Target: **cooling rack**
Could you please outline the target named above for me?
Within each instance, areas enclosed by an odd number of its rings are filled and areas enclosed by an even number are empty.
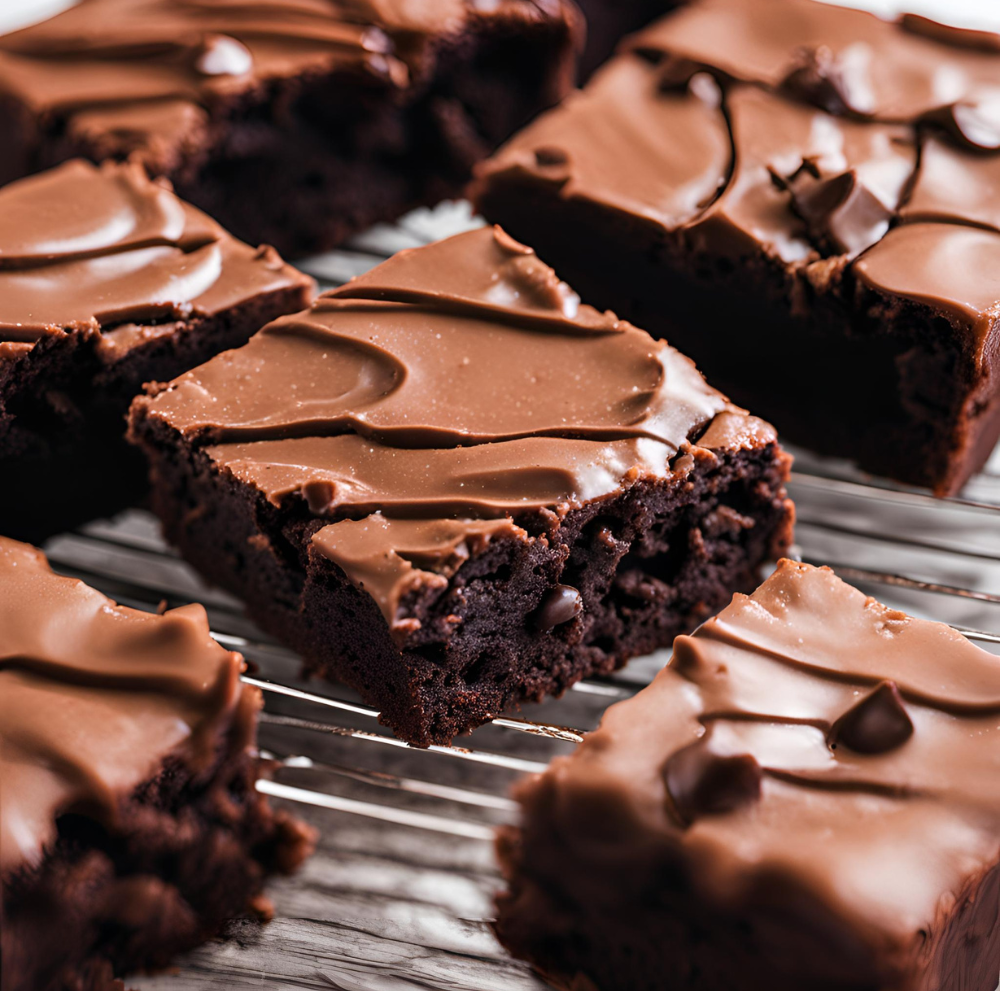
[[[516,814],[508,789],[521,774],[542,770],[555,755],[571,751],[583,732],[595,727],[606,707],[639,691],[669,659],[666,651],[634,661],[612,677],[582,681],[563,697],[493,721],[453,747],[409,748],[377,723],[377,712],[344,687],[300,681],[296,656],[257,630],[234,598],[204,585],[163,542],[151,515],[132,511],[54,538],[45,546],[55,569],[83,578],[125,604],[150,610],[196,600],[206,605],[214,633],[222,643],[243,653],[253,666],[246,679],[265,691],[259,747],[275,771],[259,788],[321,830],[319,850],[298,875],[270,886],[277,917],[268,925],[234,923],[226,938],[185,957],[173,974],[136,978],[129,984],[143,991],[202,991],[207,988],[317,988],[341,991],[538,991],[543,987],[526,968],[506,957],[488,930],[493,892],[499,884],[490,849],[494,828]],[[791,488],[799,512],[795,554],[812,563],[830,563],[842,577],[899,609],[949,623],[1000,656],[1000,449],[985,472],[970,483],[960,497],[943,500],[861,475],[846,465],[798,452]],[[326,287],[345,282],[401,248],[414,247],[478,223],[464,202],[412,213],[396,226],[375,228],[343,249],[302,265]]]

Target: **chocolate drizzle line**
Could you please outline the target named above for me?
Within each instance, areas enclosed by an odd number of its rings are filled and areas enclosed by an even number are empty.
[[[499,230],[486,228],[394,256],[375,270],[320,298],[308,312],[273,322],[245,346],[182,376],[145,404],[147,412],[201,447],[211,459],[277,505],[300,500],[327,524],[312,537],[312,550],[331,559],[375,598],[391,628],[401,635],[411,628],[399,616],[401,605],[415,589],[440,587],[475,550],[496,539],[532,541],[526,520],[541,513],[563,514],[586,501],[615,493],[641,480],[687,471],[684,453],[710,458],[712,448],[774,442],[771,428],[732,406],[705,382],[688,359],[614,316],[585,306],[531,251]],[[573,590],[556,590],[537,618],[540,628],[554,629],[574,620],[580,603]]]

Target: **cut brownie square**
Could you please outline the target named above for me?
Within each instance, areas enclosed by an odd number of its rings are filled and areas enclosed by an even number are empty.
[[[646,690],[611,709],[575,753],[519,786],[523,825],[502,832],[498,849],[510,889],[498,898],[500,941],[562,988],[585,991],[995,991],[1000,967],[1000,660],[942,624],[918,620],[886,607],[839,580],[830,570],[786,561],[752,596],[741,596],[693,635],[676,639],[673,661]]]
[[[571,0],[441,0],[419,3],[342,0],[291,0],[279,3],[197,3],[178,0],[85,0],[51,19],[0,38],[0,180],[7,181],[76,156],[99,161],[135,156],[152,175],[168,176],[179,193],[251,243],[267,242],[289,256],[325,250],[378,221],[393,220],[410,209],[459,194],[472,166],[539,111],[556,103],[572,86],[582,21]]]
[[[985,461],[1000,435],[1000,113],[996,98],[1000,66],[997,37],[942,28],[918,17],[889,23],[864,12],[803,0],[696,0],[642,32],[577,95],[524,130],[480,170],[471,195],[484,214],[527,242],[593,305],[608,306],[688,353],[722,390],[774,422],[783,436],[823,453],[854,459],[868,471],[947,494],[956,492]]]
[[[266,873],[294,869],[311,848],[312,833],[282,812],[274,812],[256,791],[257,765],[254,748],[260,692],[239,682],[244,660],[212,641],[204,608],[191,604],[157,616],[122,607],[79,581],[53,574],[41,551],[0,537],[0,881],[2,885],[0,984],[7,991],[121,991],[116,979],[139,969],[164,968],[175,954],[214,936],[228,919],[268,908],[260,893]]]
[[[170,538],[208,578],[245,598],[255,619],[303,653],[309,669],[354,685],[401,737],[418,744],[444,743],[519,702],[562,691],[583,676],[612,669],[692,628],[739,587],[754,586],[757,566],[788,543],[792,510],[783,490],[789,463],[769,426],[734,407],[706,384],[688,359],[610,314],[588,308],[527,249],[498,230],[482,229],[393,257],[370,273],[320,298],[310,311],[269,324],[244,348],[225,354],[135,402],[131,417],[132,438],[150,455],[156,509]]]
[[[0,478],[0,533],[35,540],[98,515],[109,515],[141,498],[146,484],[144,463],[125,442],[125,413],[145,382],[168,379],[247,339],[269,320],[307,305],[313,293],[313,281],[286,264],[268,247],[256,249],[235,240],[210,219],[173,195],[168,186],[148,180],[139,165],[75,161],[0,189]]]

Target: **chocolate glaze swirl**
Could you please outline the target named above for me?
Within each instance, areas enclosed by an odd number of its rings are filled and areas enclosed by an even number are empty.
[[[255,295],[294,286],[307,287],[312,281],[283,263],[270,248],[254,249],[234,239],[208,217],[177,198],[167,186],[150,180],[136,163],[94,165],[77,159],[42,174],[15,182],[0,190],[0,342],[33,342],[48,335],[74,331],[98,333],[126,323],[145,323],[215,314]]]
[[[682,249],[741,260],[764,255],[787,266],[790,278],[802,277],[801,292],[852,292],[857,284],[885,295],[928,303],[971,337],[971,347],[984,355],[1000,290],[991,274],[1000,242],[1000,36],[945,27],[918,17],[887,21],[861,11],[805,0],[695,0],[643,31],[579,93],[526,128],[479,169],[478,197],[494,177],[519,173],[559,194],[623,211],[670,233]]]
[[[158,616],[123,607],[79,581],[53,574],[43,554],[29,546],[0,537],[0,780],[0,866],[4,871],[36,863],[56,835],[57,816],[79,811],[112,827],[121,799],[151,777],[166,757],[182,760],[194,770],[210,762],[221,734],[234,730],[249,742],[259,701],[258,692],[241,687],[242,658],[212,641],[204,608],[191,604]]]
[[[498,534],[527,536],[515,523],[526,513],[557,512],[619,491],[639,479],[683,474],[694,461],[674,461],[704,434],[701,451],[774,443],[772,429],[732,406],[705,382],[689,360],[638,329],[586,306],[532,252],[497,229],[484,229],[398,255],[378,268],[317,300],[310,311],[272,322],[243,348],[219,356],[138,404],[142,415],[183,434],[219,466],[279,506],[305,502],[310,513],[332,521],[313,538],[313,549],[335,560],[351,578],[373,592],[391,625],[401,595],[419,569],[432,583],[468,553],[467,541],[482,542]]]
[[[346,73],[361,77],[367,85],[400,91],[425,84],[435,44],[461,33],[474,19],[489,15],[486,6],[465,0],[137,0],[86,0],[47,20],[0,38],[0,89],[36,112],[45,126],[56,120],[71,134],[94,137],[111,155],[130,151],[157,160],[159,149],[173,147],[204,131],[223,98],[268,86],[273,80],[319,73]],[[501,0],[526,20],[537,17],[543,0]]]

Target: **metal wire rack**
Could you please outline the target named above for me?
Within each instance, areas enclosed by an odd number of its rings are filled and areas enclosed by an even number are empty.
[[[378,725],[376,712],[343,687],[300,680],[296,655],[257,631],[236,600],[202,584],[164,543],[151,516],[134,511],[55,538],[45,547],[55,568],[88,581],[125,604],[147,609],[195,600],[206,605],[217,640],[243,653],[254,667],[245,679],[265,691],[259,746],[275,771],[258,787],[322,829],[319,851],[300,874],[271,886],[278,914],[270,925],[234,924],[231,938],[191,954],[173,974],[136,979],[142,991],[220,988],[333,988],[342,991],[406,991],[431,988],[452,991],[515,991],[542,987],[526,969],[505,957],[488,930],[492,893],[497,885],[490,846],[495,827],[516,813],[507,791],[520,774],[542,770],[555,755],[569,752],[609,705],[639,691],[668,659],[666,652],[636,660],[618,674],[579,682],[564,698],[496,719],[460,745],[414,750]],[[800,453],[790,489],[799,513],[797,554],[809,562],[830,564],[844,579],[907,611],[948,622],[971,639],[999,653],[1000,627],[1000,450],[991,465],[959,498],[942,499],[860,475],[847,466]],[[376,228],[344,250],[314,259],[304,266],[327,286],[342,282],[402,248],[416,246],[475,223],[464,203],[412,214],[394,228]]]

